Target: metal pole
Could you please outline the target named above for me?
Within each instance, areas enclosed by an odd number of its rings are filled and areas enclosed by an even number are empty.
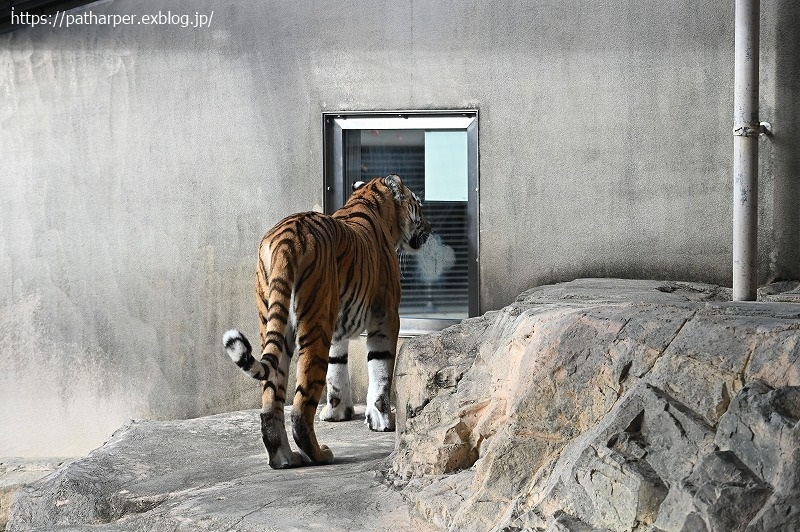
[[[734,91],[734,159],[733,214],[733,301],[752,301],[756,299],[757,283],[757,217],[758,195],[758,138],[760,130],[758,111],[759,88],[758,83],[759,61],[759,34],[760,0],[735,0],[735,68]]]

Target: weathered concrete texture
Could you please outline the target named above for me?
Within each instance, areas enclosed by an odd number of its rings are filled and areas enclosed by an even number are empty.
[[[596,2],[463,0],[370,2],[258,0],[221,1],[107,0],[82,8],[98,16],[215,15],[208,28],[136,24],[25,28],[0,38],[0,405],[0,455],[33,456],[85,453],[101,444],[121,424],[131,418],[175,419],[256,407],[252,384],[235,376],[218,347],[222,332],[236,326],[251,338],[258,336],[253,287],[255,252],[265,231],[284,216],[323,203],[323,147],[321,123],[323,111],[478,108],[480,113],[480,299],[483,310],[501,308],[528,286],[583,276],[668,277],[730,283],[732,158],[733,2],[628,0]],[[800,2],[775,0],[762,3],[761,116],[775,125],[775,137],[761,142],[759,261],[762,280],[800,277],[800,57]]]
[[[425,530],[430,527],[411,516],[400,495],[384,486],[376,472],[385,467],[394,442],[394,434],[370,432],[363,424],[363,406],[359,407],[354,422],[317,423],[318,437],[332,448],[337,459],[333,465],[276,471],[269,468],[260,435],[258,411],[243,411],[183,421],[139,421],[121,428],[103,447],[17,492],[11,511],[8,531],[124,530],[130,531],[175,530],[232,530],[241,531],[290,530]]]
[[[729,303],[729,291],[712,285],[588,279],[530,290],[508,307],[435,334],[406,342],[397,364],[398,444],[389,475],[421,515],[443,528],[455,530],[488,530],[495,529],[709,531],[798,529],[800,519],[800,305],[788,303]]]

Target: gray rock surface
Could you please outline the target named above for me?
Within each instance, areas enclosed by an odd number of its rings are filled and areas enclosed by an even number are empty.
[[[10,513],[9,531],[69,531],[88,530],[129,531],[193,530],[234,531],[299,530],[426,530],[431,527],[411,516],[399,493],[387,488],[376,471],[387,468],[387,458],[394,445],[394,434],[370,432],[363,424],[363,405],[352,422],[316,424],[318,437],[332,448],[337,459],[333,465],[276,471],[269,468],[260,435],[258,411],[246,411],[181,421],[136,421],[120,429],[103,447],[18,491]]]
[[[73,460],[68,458],[15,458],[0,458],[0,530],[5,530],[8,518],[9,509],[14,493],[26,485],[31,484],[44,477]]]
[[[527,291],[512,305],[433,335],[406,341],[397,363],[398,445],[389,475],[420,515],[444,529],[479,530],[750,531],[800,529],[800,387],[800,307],[774,287],[761,293],[770,303],[729,303],[729,290],[702,284],[586,279]]]
[[[406,341],[396,365],[398,435],[369,432],[360,421],[316,424],[319,438],[333,449],[337,461],[329,466],[277,471],[268,468],[256,411],[238,412],[190,420],[133,422],[119,430],[106,445],[18,491],[10,515],[9,531],[124,530],[427,530],[670,531],[800,530],[800,305],[794,303],[797,284],[769,287],[760,294],[771,303],[732,304],[728,290],[710,285],[590,279],[530,290],[507,308],[466,321],[443,332]]]

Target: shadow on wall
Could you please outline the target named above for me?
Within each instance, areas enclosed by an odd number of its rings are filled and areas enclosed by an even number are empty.
[[[796,0],[780,0],[777,4],[777,26],[773,30],[776,35],[775,96],[776,134],[773,139],[774,167],[774,241],[775,251],[773,275],[779,280],[800,278],[800,147],[789,139],[800,139],[800,104],[795,97],[800,90],[800,56],[797,52],[800,47],[800,12],[796,5]]]

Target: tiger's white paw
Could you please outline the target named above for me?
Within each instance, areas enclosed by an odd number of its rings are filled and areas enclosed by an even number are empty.
[[[395,431],[395,416],[390,410],[387,403],[382,409],[378,408],[384,403],[381,401],[377,401],[378,404],[368,404],[365,413],[365,424],[367,424],[372,431],[385,432],[391,432]],[[385,412],[381,410],[387,410]]]
[[[338,401],[334,407],[331,403],[328,403],[324,406],[319,415],[319,420],[332,422],[341,421],[348,421],[352,419],[354,412],[352,405],[348,406],[342,401]]]

